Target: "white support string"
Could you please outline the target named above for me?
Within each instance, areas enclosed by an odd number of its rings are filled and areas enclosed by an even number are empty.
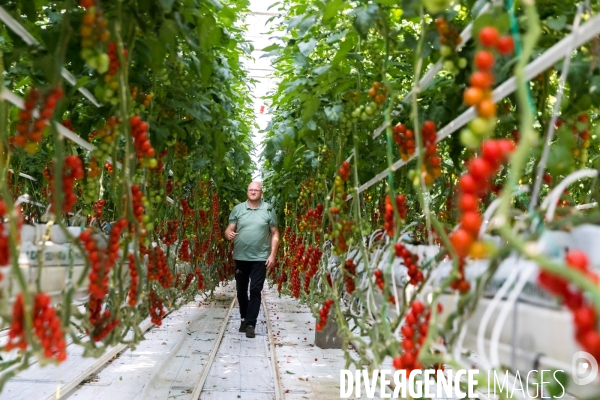
[[[596,15],[582,25],[576,35],[572,33],[561,40],[537,58],[527,65],[524,71],[524,79],[530,80],[553,65],[565,56],[565,49],[571,46],[576,48],[588,42],[600,32],[600,15]],[[438,132],[436,143],[439,142],[465,125],[477,116],[474,106],[468,109]],[[358,193],[362,192],[386,177],[389,169],[393,172],[397,170],[411,161],[418,156],[418,150],[413,156],[406,161],[398,160],[391,167],[386,169],[358,188]],[[493,92],[493,101],[496,102],[503,99],[515,91],[517,87],[516,78],[513,76],[495,89]]]
[[[27,174],[21,173],[17,174],[22,177],[35,182],[36,181],[38,181],[35,178]],[[7,170],[12,173],[14,173],[14,170],[12,169]]]
[[[3,8],[0,5],[0,21],[4,22],[4,24],[20,37],[24,42],[30,46],[40,46],[40,43],[16,20]],[[78,91],[92,103],[95,107],[101,107],[101,105],[89,90],[83,87],[79,87]],[[61,74],[65,80],[75,87],[77,83],[75,76],[63,67],[61,70]]]

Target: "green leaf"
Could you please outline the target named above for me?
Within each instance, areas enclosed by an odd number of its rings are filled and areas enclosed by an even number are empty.
[[[319,98],[315,96],[311,96],[308,100],[304,102],[304,106],[302,114],[302,119],[305,123],[306,122],[311,119],[318,109],[320,104],[320,100]]]
[[[312,51],[313,51],[317,44],[317,43],[316,39],[312,38],[307,42],[302,42],[298,43],[298,47],[301,53],[306,57],[308,57]]]
[[[325,113],[327,117],[330,121],[339,121],[342,113],[343,109],[341,105],[334,105],[336,106],[329,107],[325,107]]]
[[[331,65],[327,65],[323,66],[317,67],[313,69],[313,73],[318,76],[328,71],[331,67]]]
[[[170,13],[173,5],[174,4],[174,0],[159,0],[158,2],[165,12],[166,13]]]
[[[357,40],[356,34],[350,34],[346,36],[346,41],[341,42],[340,47],[336,55],[330,64],[337,65],[341,61],[346,58],[346,56],[354,47],[356,43],[356,38]]]
[[[355,16],[353,24],[355,28],[361,36],[366,37],[377,16],[378,7],[377,4],[370,4],[367,6],[362,6],[355,9],[350,14]]]
[[[545,20],[547,26],[555,30],[562,30],[566,25],[567,19],[565,15],[560,15],[556,17],[550,17]]]
[[[281,47],[279,44],[275,43],[272,44],[262,49],[263,52],[270,52],[274,50],[278,50],[282,48]]]
[[[396,0],[375,0],[375,2],[386,6],[392,6],[398,4],[398,1]]]
[[[347,8],[349,6],[342,0],[333,0],[328,3],[325,7],[323,13],[323,18],[322,16],[323,23],[327,23],[330,20],[337,15],[337,13]]]
[[[159,36],[161,41],[169,46],[169,49],[172,55],[175,55],[176,49],[176,36],[178,31],[177,24],[172,19],[166,19],[161,26]]]
[[[298,28],[298,34],[300,37],[304,36],[309,29],[314,26],[316,21],[317,17],[316,15],[311,15],[311,16],[302,21]]]
[[[346,30],[343,31],[335,34],[330,35],[326,40],[327,44],[330,44],[338,41],[345,37],[348,31]]]

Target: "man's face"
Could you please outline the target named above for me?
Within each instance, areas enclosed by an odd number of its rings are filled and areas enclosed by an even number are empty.
[[[261,185],[256,183],[253,183],[249,185],[247,193],[249,201],[258,201],[261,197],[262,193],[262,189]]]

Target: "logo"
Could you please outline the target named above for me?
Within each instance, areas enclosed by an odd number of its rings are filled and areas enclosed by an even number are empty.
[[[594,381],[598,374],[598,364],[596,360],[592,355],[584,351],[580,351],[575,353],[572,359],[572,363],[573,379],[574,383],[581,386],[586,385]]]

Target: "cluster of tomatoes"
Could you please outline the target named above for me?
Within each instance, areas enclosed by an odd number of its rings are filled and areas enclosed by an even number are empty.
[[[182,198],[180,201],[183,214],[188,217],[194,215],[194,210],[190,208],[189,203],[186,199]]]
[[[383,293],[384,290],[385,288],[385,281],[383,277],[383,271],[379,269],[376,269],[373,274],[374,274],[375,279],[375,283]]]
[[[63,213],[70,213],[77,201],[77,196],[74,191],[75,180],[81,180],[84,176],[83,165],[80,158],[74,155],[70,155],[64,158],[62,180],[63,202]],[[51,204],[51,211],[56,213],[55,200]],[[51,184],[53,184],[54,180],[51,180]],[[52,193],[54,193],[54,189],[52,189]]]
[[[143,200],[143,193],[141,190],[139,185],[135,184],[136,185],[132,185],[131,191],[133,207],[133,211],[134,215],[139,223],[142,224],[143,222],[144,211]]]
[[[591,136],[589,130],[589,114],[581,114],[570,124],[575,140],[574,145],[571,150],[573,157],[579,160],[580,165],[585,165],[588,160],[588,149],[591,144],[590,140]],[[558,119],[556,124],[557,128],[562,126],[564,122]]]
[[[425,150],[423,173],[425,174],[424,178],[425,182],[428,186],[433,184],[434,180],[440,176],[442,172],[441,167],[441,159],[438,154],[437,149],[437,135],[435,123],[432,121],[428,120],[423,123],[422,129],[423,147]]]
[[[492,70],[495,64],[495,56],[491,50],[495,47],[500,54],[506,55],[512,53],[514,46],[512,37],[508,35],[501,37],[498,31],[495,27],[488,26],[481,29],[478,36],[479,42],[485,49],[478,51],[475,55],[474,62],[477,70],[471,75],[470,82],[470,87],[464,92],[463,99],[467,105],[476,107],[478,117],[472,120],[469,124],[469,128],[462,131],[461,136],[461,140],[466,147],[475,148],[480,143],[482,139],[489,137],[493,130],[494,123],[494,118],[497,112],[497,107],[492,97],[492,88],[495,79]]]
[[[319,314],[320,318],[319,323],[316,324],[316,331],[320,331],[326,326],[331,306],[334,304],[334,301],[330,299],[327,299],[324,304],[322,308],[319,310]]]
[[[305,256],[304,256],[306,248],[301,242],[300,240],[295,252],[295,257],[291,261],[289,265],[291,272],[291,283],[290,288],[292,292],[292,297],[299,298],[301,286],[300,281],[300,271],[308,267],[305,263]]]
[[[161,233],[161,240],[165,245],[170,246],[174,244],[177,240],[177,230],[179,226],[178,220],[169,220],[165,223],[167,224],[166,231]]]
[[[410,284],[416,286],[424,280],[424,275],[419,269],[417,265],[418,260],[418,256],[412,253],[407,249],[406,249],[402,243],[396,243],[394,247],[396,257],[402,257],[404,266],[407,268],[407,272],[410,279]]]
[[[133,307],[137,304],[137,292],[139,281],[139,275],[136,266],[134,256],[133,254],[129,254],[128,258],[129,266],[128,264],[129,269],[130,279],[130,287],[128,293],[128,304]]]
[[[61,326],[60,318],[56,315],[56,311],[52,305],[50,296],[44,293],[39,293],[35,295],[33,311],[33,325],[34,331],[43,349],[43,356],[48,359],[55,358],[56,361],[61,362],[67,359],[66,344]],[[25,325],[23,297],[22,293],[18,293],[13,306],[11,325],[8,334],[8,341],[5,347],[6,352],[15,349],[25,350],[27,347],[27,341],[25,333]]]
[[[100,177],[102,173],[102,170],[99,165],[98,161],[95,157],[91,157],[90,161],[88,162],[87,169],[85,184],[85,189],[83,192],[83,199],[86,204],[94,203],[99,196],[100,182]]]
[[[457,28],[450,25],[450,23],[440,16],[435,21],[437,31],[440,36],[440,53],[444,62],[442,67],[455,75],[458,71],[455,64],[458,64],[458,68],[462,69],[466,67],[467,63],[467,60],[463,58],[458,58],[456,51],[457,46],[462,43],[462,39]]]
[[[194,274],[192,273],[188,273],[186,276],[186,280],[182,289],[184,291],[186,291],[190,285],[192,281],[194,278]]]
[[[301,207],[307,207],[311,202],[313,193],[315,186],[315,178],[310,178],[305,182],[301,183],[300,188],[300,192],[298,198],[298,205]]]
[[[191,260],[191,255],[189,247],[189,239],[185,237],[182,242],[178,255],[180,260],[186,262],[190,262]]]
[[[212,196],[212,200],[213,222],[213,226],[216,237],[217,242],[221,242],[222,240],[222,235],[218,220],[219,218],[219,201],[218,196],[215,192]]]
[[[120,322],[120,318],[112,318],[111,311],[109,310],[105,310],[101,317],[97,321],[95,325],[94,329],[90,336],[91,336],[96,343],[104,339]]]
[[[129,119],[132,136],[134,140],[134,145],[136,152],[136,156],[142,165],[154,168],[158,165],[158,161],[154,158],[155,151],[150,142],[148,132],[149,127],[147,123],[141,120],[139,116],[135,115]]]
[[[34,110],[36,106],[41,99],[41,93],[37,88],[33,88],[27,93],[24,104],[24,109],[19,112],[19,120],[16,127],[17,135],[10,138],[10,143],[18,147],[24,148],[28,153],[32,154],[36,152],[38,148],[38,144],[42,141],[43,137],[42,133],[48,123],[48,121],[53,114],[58,101],[62,98],[63,92],[61,88],[54,88],[49,91],[44,98],[37,118],[33,117]]]
[[[104,75],[104,82],[107,83],[103,93],[102,100],[111,104],[117,104],[119,96],[116,94],[120,86],[117,76],[120,66],[117,44],[114,42],[110,42],[107,47],[108,67],[107,75]],[[128,52],[124,48],[123,53],[123,57],[127,58]]]
[[[146,94],[141,94],[136,86],[130,88],[131,98],[142,104],[137,105],[136,103],[132,113],[137,114],[146,111],[146,109],[150,107],[154,93]]]
[[[597,327],[598,317],[593,304],[585,297],[583,292],[572,287],[566,279],[555,275],[547,271],[541,271],[538,279],[542,287],[560,298],[573,314],[575,329],[576,339],[583,349],[594,356],[596,360],[600,360],[600,332]],[[567,266],[584,274],[592,282],[597,285],[600,281],[600,277],[591,270],[589,261],[585,253],[579,250],[571,250],[567,252],[565,259]]]
[[[386,196],[385,205],[384,223],[383,228],[386,232],[389,237],[393,237],[395,229],[394,216],[394,209],[389,196]],[[396,208],[400,219],[405,220],[406,218],[407,207],[406,206],[406,197],[400,194],[396,196]]]
[[[338,170],[338,173],[340,177],[343,181],[347,181],[349,179],[351,171],[350,169],[350,165],[348,161],[344,161]]]
[[[346,195],[345,194],[344,183],[344,179],[339,175],[335,177],[334,182],[333,193],[330,211],[333,214],[339,214],[344,204]]]
[[[212,248],[211,250],[207,252],[206,259],[206,264],[209,265],[213,265],[213,264],[215,260],[215,252]]]
[[[159,246],[154,246],[149,253],[148,264],[147,266],[148,270],[148,278],[150,281],[155,280],[159,282],[163,288],[170,288],[172,284],[173,278],[168,265],[166,256],[163,249]]]
[[[112,225],[108,243],[105,248],[100,247],[93,235],[92,229],[88,228],[80,234],[79,238],[88,254],[88,258],[91,264],[91,271],[88,278],[89,282],[88,288],[89,294],[89,301],[88,306],[90,314],[90,321],[94,326],[100,317],[103,300],[109,289],[109,273],[116,263],[119,255],[119,243],[121,232],[127,225],[126,219],[122,219]]]
[[[9,236],[10,234],[7,229],[9,227],[3,222],[6,214],[6,204],[0,200],[0,266],[7,266],[10,261],[10,247]],[[3,273],[0,273],[0,282],[3,278]],[[19,225],[21,222],[20,217],[19,219]]]
[[[316,231],[320,225],[323,217],[324,208],[322,204],[317,204],[316,208],[308,210],[299,223],[298,228],[300,232],[304,232],[308,230]]]
[[[197,278],[197,286],[198,290],[202,290],[205,289],[204,280],[204,278],[200,268],[196,268],[195,271]]]
[[[369,96],[376,104],[380,105],[384,103],[386,99],[387,93],[387,89],[379,82],[377,81],[372,84],[371,88],[367,92]]]
[[[351,258],[345,261],[344,268],[345,274],[344,272],[345,288],[347,293],[351,295],[354,291],[356,287],[355,279],[356,273],[356,265],[353,259]]]
[[[98,146],[92,152],[92,156],[97,158],[99,160],[104,160],[112,154],[116,141],[116,137],[119,121],[116,117],[110,117],[100,130],[92,132],[89,136],[89,140]]]
[[[301,289],[300,275],[300,271],[299,270],[296,266],[292,266],[291,269],[291,282],[290,287],[292,294],[293,298],[299,298]]]
[[[98,220],[100,220],[102,216],[104,207],[106,202],[106,200],[102,199],[94,202],[94,217]]]
[[[479,197],[485,195],[491,185],[491,178],[514,150],[515,146],[513,142],[507,139],[489,140],[482,143],[481,150],[481,156],[471,160],[468,165],[468,172],[459,179],[459,208],[461,212],[461,227],[452,234],[450,239],[457,254],[462,258],[469,255],[473,258],[480,258],[484,255],[480,254],[484,244],[476,241],[482,221],[482,217],[478,208],[479,204]]]
[[[94,0],[82,0],[81,5],[85,10],[82,20],[82,24],[80,28],[81,42],[82,51],[81,55],[90,68],[97,70],[102,74],[108,70],[109,66],[109,58],[107,54],[102,51],[95,51],[94,48],[98,46],[103,46],[110,38],[110,32],[108,29],[108,21],[103,17],[103,13]]]
[[[399,123],[392,128],[393,135],[393,139],[395,143],[399,146],[400,155],[402,160],[406,161],[415,153],[416,149],[416,143],[413,131],[409,129],[403,124]]]
[[[401,345],[402,346],[403,354],[394,358],[393,363],[394,368],[398,370],[405,370],[408,377],[413,369],[423,370],[423,366],[418,360],[419,354],[428,334],[429,322],[431,313],[426,308],[422,302],[417,300],[412,303],[410,312],[407,314],[404,325],[400,328],[403,338]],[[438,312],[441,312],[441,305],[438,304]]]
[[[155,291],[150,291],[149,294],[150,306],[149,310],[151,317],[151,321],[158,326],[162,326],[162,319],[166,314],[163,304],[163,299],[162,299],[153,292]]]
[[[310,283],[312,278],[315,276],[318,271],[318,265],[323,253],[318,246],[309,246],[306,254],[303,259],[303,263],[308,266],[305,276],[304,287],[304,291],[308,294],[310,293],[309,288]]]

